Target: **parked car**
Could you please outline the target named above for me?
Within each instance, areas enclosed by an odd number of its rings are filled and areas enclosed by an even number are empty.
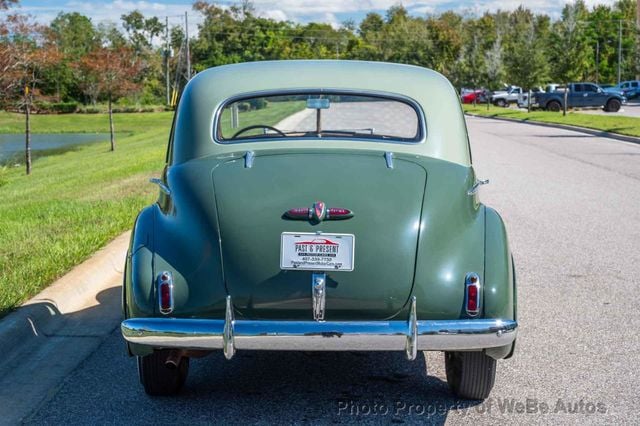
[[[122,332],[131,355],[137,356],[139,378],[147,393],[155,396],[178,393],[187,376],[190,358],[221,350],[227,359],[244,350],[332,351],[402,351],[410,361],[421,351],[443,351],[448,383],[457,397],[486,399],[495,381],[496,361],[513,355],[517,329],[516,278],[504,224],[496,211],[480,203],[477,192],[482,184],[473,168],[464,117],[455,90],[442,74],[419,67],[384,63],[337,61],[272,61],[220,66],[199,73],[188,83],[178,105],[168,143],[167,159],[161,177],[152,181],[160,187],[157,201],[140,212],[134,225],[125,268]]]
[[[598,86],[592,83],[572,83],[568,85],[567,106],[569,108],[601,107],[608,112],[617,112],[626,101],[626,98],[616,93],[610,93],[606,92]],[[534,102],[532,106],[551,111],[559,111],[563,109],[564,99],[564,88],[557,87],[555,91],[544,93],[538,93],[533,98]]]
[[[632,99],[638,97],[640,94],[640,80],[632,80],[630,81],[624,81],[617,85],[603,89],[607,92],[612,93],[618,93],[628,99]]]
[[[483,89],[474,90],[469,92],[463,93],[461,97],[462,104],[482,103],[486,103],[488,100],[487,92]]]
[[[513,103],[517,103],[519,98],[523,92],[522,88],[515,86],[510,86],[504,91],[497,91],[492,94],[490,98],[490,102],[495,105],[501,107],[506,107]]]

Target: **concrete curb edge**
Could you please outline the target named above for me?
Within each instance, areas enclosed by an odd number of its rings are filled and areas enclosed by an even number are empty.
[[[16,352],[19,347],[32,340],[45,336],[63,324],[64,320],[64,314],[83,309],[96,304],[96,295],[102,291],[113,286],[114,279],[121,275],[131,232],[127,232],[117,237],[95,253],[88,259],[75,267],[16,310],[0,320],[0,341],[8,352]]]

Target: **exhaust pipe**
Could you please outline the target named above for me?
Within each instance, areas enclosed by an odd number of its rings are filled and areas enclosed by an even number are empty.
[[[184,351],[180,350],[171,350],[168,355],[165,361],[165,367],[171,370],[173,370],[177,369],[184,355]]]

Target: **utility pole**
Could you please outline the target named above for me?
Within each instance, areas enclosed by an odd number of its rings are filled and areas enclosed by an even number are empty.
[[[191,78],[191,72],[190,49],[189,35],[188,16],[188,12],[185,11],[185,28],[186,56],[187,78],[188,82]]]
[[[170,106],[170,87],[169,64],[169,58],[170,54],[169,47],[169,35],[168,20],[168,16],[165,19],[165,50],[164,54],[165,58],[165,72],[166,94],[166,104]]]
[[[618,57],[617,78],[617,84],[620,84],[621,78],[621,71],[622,49],[622,20],[618,20],[619,25],[619,29],[618,50]]]

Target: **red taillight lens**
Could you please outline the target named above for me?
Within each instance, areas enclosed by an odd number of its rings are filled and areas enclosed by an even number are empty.
[[[172,278],[171,274],[167,272],[163,272],[160,276],[158,282],[158,288],[159,308],[161,313],[166,315],[173,311],[173,287]]]
[[[477,311],[477,299],[478,291],[476,286],[472,285],[468,287],[467,296],[468,300],[467,301],[467,310],[470,311]]]
[[[466,276],[465,283],[466,293],[465,297],[466,301],[465,306],[466,311],[469,316],[475,316],[479,314],[480,310],[480,282],[479,277],[476,273],[471,273]]]

